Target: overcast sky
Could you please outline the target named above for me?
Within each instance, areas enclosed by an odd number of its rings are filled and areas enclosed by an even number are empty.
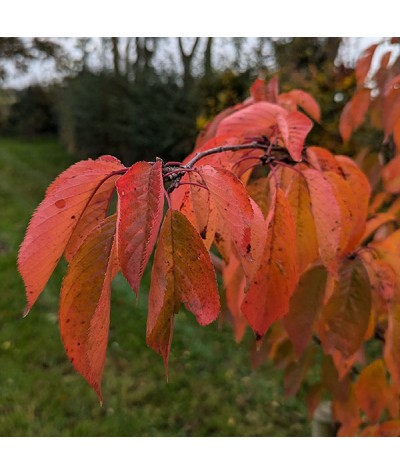
[[[4,86],[14,88],[23,88],[31,84],[44,83],[48,83],[61,76],[55,69],[54,61],[49,60],[34,62],[30,67],[28,73],[24,74],[18,73],[14,71],[11,64],[9,69],[10,75]],[[341,58],[349,65],[353,65],[360,54],[365,48],[383,38],[380,37],[366,37],[360,38],[355,37],[351,38],[346,38],[339,53]],[[215,44],[214,57],[220,66],[223,66],[223,61],[228,62],[233,53],[230,49],[229,43],[222,38],[218,38]],[[74,58],[79,59],[79,52],[75,47],[75,38],[60,38],[60,40]],[[92,43],[94,49],[92,57],[93,65],[95,68],[100,48],[100,41]],[[166,49],[172,58],[176,56],[175,43],[171,42],[171,47]],[[374,61],[375,65],[379,64],[379,59],[383,51],[378,50]]]

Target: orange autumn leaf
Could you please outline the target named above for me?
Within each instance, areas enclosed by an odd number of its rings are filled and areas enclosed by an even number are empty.
[[[355,384],[355,393],[357,401],[361,410],[365,412],[369,419],[373,424],[378,422],[382,413],[386,406],[386,392],[387,388],[386,377],[386,373],[383,361],[380,359],[375,361],[363,369],[358,379]]]
[[[342,175],[343,171],[338,161],[333,154],[328,150],[322,147],[315,146],[311,146],[307,148],[306,154],[307,156],[307,160],[312,166],[312,167],[320,171],[330,171]]]
[[[340,119],[339,128],[342,139],[346,142],[351,138],[352,133],[360,127],[364,120],[370,103],[370,89],[364,88],[360,88],[353,96],[351,100],[347,103],[342,112]]]
[[[167,368],[173,328],[173,319],[182,302],[188,311],[194,314],[198,322],[202,325],[207,325],[217,318],[220,306],[215,274],[209,255],[200,236],[184,215],[178,211],[169,210],[166,215],[161,229],[154,258],[151,279],[147,326],[147,343],[162,356]]]
[[[290,301],[289,311],[284,320],[284,325],[289,337],[293,344],[298,358],[302,353],[310,341],[316,325],[317,319],[321,311],[321,307],[324,296],[327,278],[327,273],[324,267],[318,266],[310,269],[301,276],[299,283]]]
[[[288,397],[296,395],[306,375],[312,364],[316,348],[310,346],[303,354],[299,360],[291,363],[286,367],[284,374],[284,391],[285,397]]]
[[[384,360],[393,380],[393,384],[398,393],[400,390],[400,305],[397,304],[389,309],[388,326],[385,336]]]
[[[349,249],[349,240],[352,234],[355,225],[354,220],[356,217],[357,199],[348,183],[342,176],[332,172],[325,172],[324,177],[330,184],[340,209],[341,234],[338,249],[339,256],[342,257],[353,249]]]
[[[323,310],[319,324],[319,333],[324,351],[327,354],[332,355],[338,351],[343,359],[348,359],[353,356],[362,344],[368,325],[371,309],[371,292],[368,274],[362,261],[357,257],[344,262],[339,270],[338,280],[333,293],[327,304]]]
[[[94,228],[77,252],[70,263],[61,288],[59,319],[61,337],[67,354],[75,369],[84,377],[97,393],[100,400],[102,399],[101,390],[101,380],[104,367],[108,337],[112,272],[112,260],[116,222],[115,214],[106,219]]]
[[[395,194],[400,193],[400,155],[397,155],[387,164],[383,167],[382,172],[382,176],[384,187],[386,191]]]
[[[337,272],[339,255],[341,254],[342,250],[340,246],[342,238],[342,224],[341,209],[338,203],[333,187],[321,172],[313,169],[307,169],[303,171],[309,192],[311,201],[311,208],[314,220],[316,230],[320,256],[323,263],[330,272],[335,275]]]
[[[344,380],[337,389],[333,400],[332,407],[334,418],[340,425],[338,432],[338,436],[344,437],[355,436],[361,421],[359,413],[359,409],[355,395],[354,385],[347,380]]]
[[[237,177],[227,170],[206,165],[207,166],[200,166],[197,170],[209,190],[211,198],[218,214],[220,222],[225,229],[222,231],[228,232],[232,239],[232,242],[240,257],[248,260],[252,260],[251,243],[251,229],[254,215],[252,206],[245,188]],[[219,229],[216,229],[216,239],[218,239],[217,233]]]
[[[386,313],[395,300],[397,290],[396,273],[390,263],[378,258],[375,258],[372,253],[363,253],[362,258],[365,264],[369,277],[371,289],[373,306],[377,314]]]
[[[242,312],[252,328],[256,333],[262,336],[274,321],[280,319],[288,312],[290,299],[296,287],[299,278],[296,259],[296,230],[295,225],[288,202],[282,190],[278,188],[275,195],[271,200],[271,209],[267,221],[267,237],[260,265],[251,282],[242,305]]]
[[[396,220],[396,218],[393,214],[387,213],[379,213],[372,217],[366,222],[365,231],[362,237],[361,241],[365,241],[371,237],[381,226],[385,224]]]
[[[396,419],[398,420],[392,420],[384,422],[378,426],[377,434],[373,434],[376,436],[387,437],[400,437],[400,420]]]
[[[235,338],[238,343],[243,338],[245,330],[247,326],[247,322],[243,316],[241,309],[241,304],[244,297],[244,293],[246,282],[245,276],[239,260],[233,255],[232,255],[229,261],[228,265],[224,266],[222,273],[225,292],[226,304],[232,316]]]
[[[343,173],[344,179],[348,184],[352,193],[353,197],[349,208],[352,216],[352,229],[348,241],[347,247],[344,252],[351,252],[360,241],[366,228],[366,222],[368,214],[368,208],[371,195],[371,186],[368,179],[358,166],[355,161],[343,155],[335,156],[335,157]]]
[[[297,261],[300,274],[306,270],[316,259],[319,253],[317,236],[314,219],[311,208],[311,201],[307,185],[305,179],[299,171],[304,169],[299,167],[297,172],[291,170],[291,179],[286,192],[287,198],[289,202],[296,227],[296,243]],[[290,171],[285,168],[285,172]]]

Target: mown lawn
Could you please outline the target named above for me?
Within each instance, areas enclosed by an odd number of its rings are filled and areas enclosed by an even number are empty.
[[[2,139],[0,143],[0,384],[0,436],[310,436],[310,427],[302,391],[298,397],[284,400],[281,374],[266,364],[254,373],[249,362],[250,333],[240,345],[235,345],[228,325],[219,330],[217,323],[206,328],[198,327],[191,315],[182,313],[177,316],[170,360],[169,383],[165,381],[162,359],[145,345],[146,297],[150,277],[145,276],[138,304],[122,275],[117,276],[113,284],[110,337],[103,383],[104,406],[100,407],[95,394],[81,377],[75,373],[65,354],[60,340],[57,321],[58,295],[64,263],[60,265],[41,297],[27,318],[21,319],[25,303],[23,284],[16,270],[17,252],[31,214],[42,198],[46,188],[56,175],[74,161],[56,142],[47,140],[30,142]]]

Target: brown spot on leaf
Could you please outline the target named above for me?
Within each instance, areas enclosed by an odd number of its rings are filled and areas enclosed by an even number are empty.
[[[66,201],[64,199],[60,199],[55,202],[55,206],[60,209],[64,208],[66,204]]]
[[[200,237],[201,235],[202,239],[206,239],[207,229],[207,224],[201,232],[200,233]]]

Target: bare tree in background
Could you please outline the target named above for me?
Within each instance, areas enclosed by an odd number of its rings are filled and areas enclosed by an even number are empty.
[[[183,84],[185,89],[188,89],[193,82],[193,77],[192,66],[196,51],[200,43],[200,37],[195,37],[193,42],[188,52],[187,50],[186,52],[182,37],[177,37],[178,45],[183,68]]]

